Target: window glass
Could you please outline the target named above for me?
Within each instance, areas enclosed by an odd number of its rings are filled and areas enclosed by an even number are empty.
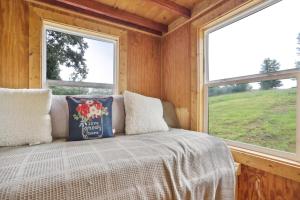
[[[249,16],[247,16],[233,23],[209,33],[207,36],[208,47],[207,45],[207,63],[209,67],[209,73],[208,77],[210,81],[269,72],[290,69],[300,67],[300,28],[299,24],[300,14],[299,10],[300,4],[300,0],[283,0]],[[267,59],[271,60],[277,63],[275,68],[267,70],[261,70],[262,66]]]
[[[209,133],[222,138],[261,146],[294,153],[296,152],[296,93],[297,81],[294,79],[286,79],[282,80],[274,80],[262,81],[254,83],[227,85],[215,87],[209,87],[208,108]]]
[[[97,88],[78,87],[73,87],[75,86],[70,87],[66,86],[49,86],[50,90],[51,89],[53,94],[58,95],[109,95],[113,94],[113,89]]]
[[[97,91],[101,94],[108,93],[113,95],[113,90],[110,88],[100,88],[104,85],[114,84],[115,78],[115,54],[116,42],[108,39],[92,36],[88,36],[78,33],[71,33],[66,30],[62,30],[50,27],[45,29],[46,35],[46,75],[48,86],[52,88],[54,94],[61,94],[64,90],[66,94],[73,93],[93,93]],[[77,82],[73,89],[70,83]],[[95,83],[95,86],[90,84],[88,86],[83,83]],[[68,85],[63,85],[65,81],[69,81]],[[82,88],[78,86],[78,82],[82,84]],[[96,87],[93,89],[89,87]]]

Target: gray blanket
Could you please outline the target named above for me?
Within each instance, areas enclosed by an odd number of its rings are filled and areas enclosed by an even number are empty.
[[[173,129],[172,131],[130,136],[119,136],[112,138],[74,142],[56,141],[50,144],[45,144],[27,147],[0,148],[0,199],[101,199],[154,199],[234,199],[234,185],[235,179],[233,159],[227,146],[220,140],[209,135],[188,131]]]

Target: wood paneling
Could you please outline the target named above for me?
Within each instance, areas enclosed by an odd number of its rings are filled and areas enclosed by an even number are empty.
[[[274,200],[278,199],[291,200],[296,200],[300,199],[300,183],[292,181],[288,179],[265,172],[248,166],[242,165],[241,174],[238,181],[238,199],[245,200],[245,199]]]
[[[179,16],[168,10],[162,8],[158,6],[150,0],[126,0],[128,1],[122,0],[95,0],[97,1],[122,10],[123,10],[148,18],[160,23],[169,24],[173,21]],[[191,9],[199,0],[171,0],[178,4],[187,8]]]
[[[19,88],[28,88],[28,6],[26,2],[17,0],[1,0],[0,3],[0,69],[0,87]]]
[[[188,8],[191,9],[199,2],[199,0],[171,0],[178,4]],[[202,1],[204,0],[200,0],[200,3]]]
[[[163,38],[162,45],[162,85],[162,96],[164,100],[171,101],[176,106],[176,110],[179,120],[180,124],[183,128],[190,129],[190,121],[191,99],[191,75],[190,52],[190,26],[191,25],[187,24],[166,37]]]
[[[211,10],[203,12],[199,17],[168,34],[163,37],[162,42],[162,97],[174,103],[176,107],[180,122],[183,127],[203,131],[203,37],[203,31],[211,25],[233,15],[246,8],[243,6],[247,4],[248,8],[262,1],[256,0],[251,1],[245,0],[229,0],[219,4],[221,0],[205,0],[206,2],[217,3],[218,5]],[[242,161],[242,168],[238,183],[238,199],[244,200],[247,199],[283,199],[294,200],[299,199],[300,184],[298,180],[300,173],[298,169],[287,164],[283,164],[272,162],[265,158],[259,158],[243,159],[238,154],[234,154],[237,162]],[[248,165],[257,167],[258,169],[249,167]]]
[[[128,1],[112,0],[95,0],[97,1],[108,5],[118,9],[128,11],[128,12],[136,14],[143,17],[148,18],[160,23],[167,24],[176,19],[178,16],[166,10],[161,9],[161,8],[147,0],[132,0]]]
[[[41,27],[43,19],[47,19],[53,22],[57,22],[96,31],[98,32],[120,36],[120,43],[119,66],[122,66],[119,70],[119,88],[120,92],[126,89],[139,92],[151,96],[160,97],[161,89],[160,38],[144,34],[107,24],[84,16],[80,14],[70,13],[64,11],[47,8],[40,5],[32,5],[28,6],[28,3],[23,0],[0,0],[0,6],[1,10],[0,17],[0,87],[19,88],[36,88],[41,87]],[[126,65],[130,65],[128,71]]]
[[[117,9],[102,3],[94,1],[78,0],[39,0],[39,1],[47,3],[51,5],[56,5],[54,6],[65,8],[65,9],[82,13],[93,16],[113,22],[117,24],[121,24],[143,30],[151,32],[160,35],[164,32],[167,32],[168,28],[165,24],[159,23],[152,20],[148,18],[145,18],[135,14],[122,10]]]
[[[170,11],[174,13],[176,13],[183,16],[187,18],[190,18],[191,14],[191,11],[187,8],[178,4],[177,4],[174,2],[170,0],[149,0],[152,1],[154,3],[155,3],[160,6],[164,9],[168,9]]]
[[[191,12],[191,18],[180,17],[175,20],[171,23],[169,25],[169,31],[167,34],[171,33],[172,32],[178,28],[183,25],[199,18],[206,13],[207,13],[215,8],[219,5],[227,1],[228,0],[202,0],[194,6]]]
[[[295,161],[288,160],[286,159],[260,153],[244,149],[235,147],[230,147],[233,156],[235,161],[242,164],[259,169],[272,174],[287,178],[300,183],[300,163]]]
[[[156,38],[144,35],[140,33],[130,31],[128,35],[128,55],[127,76],[128,84],[127,86],[129,90],[140,93],[146,95],[156,97],[161,97],[161,56],[160,51],[161,47],[160,42],[160,38]]]

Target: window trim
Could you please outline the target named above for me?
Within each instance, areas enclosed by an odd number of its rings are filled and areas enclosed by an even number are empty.
[[[264,147],[253,144],[236,141],[231,140],[223,139],[228,145],[253,151],[283,158],[300,162],[300,97],[300,69],[294,68],[271,73],[263,74],[256,74],[231,78],[222,79],[209,81],[208,51],[208,34],[249,16],[281,1],[282,0],[272,0],[270,1],[261,3],[256,6],[236,15],[213,26],[203,30],[203,37],[204,61],[204,68],[203,66],[204,74],[204,82],[203,86],[204,98],[204,119],[203,123],[205,132],[208,132],[208,88],[214,86],[219,86],[231,84],[235,84],[257,82],[264,80],[284,79],[291,78],[296,78],[297,80],[296,113],[296,152],[292,153]]]
[[[47,88],[50,86],[57,86],[78,87],[93,88],[98,89],[96,88],[109,89],[113,89],[113,95],[118,94],[119,90],[118,88],[119,70],[119,37],[113,36],[106,34],[93,31],[80,28],[68,25],[63,25],[58,23],[54,23],[49,21],[43,21],[42,30],[42,88]],[[114,59],[113,63],[114,67],[113,72],[113,84],[106,83],[86,82],[67,81],[59,80],[55,80],[47,79],[46,72],[47,74],[46,53],[46,30],[52,30],[62,32],[68,34],[79,36],[99,41],[102,41],[112,43],[114,46]]]

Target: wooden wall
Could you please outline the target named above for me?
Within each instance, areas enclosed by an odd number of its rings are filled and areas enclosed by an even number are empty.
[[[201,28],[206,26],[213,21],[218,21],[223,16],[236,8],[240,9],[241,5],[249,2],[252,3],[259,2],[259,0],[255,1],[239,0],[227,0],[216,7],[193,21],[187,23],[180,28],[164,36],[162,40],[162,98],[172,102],[175,104],[179,120],[183,128],[191,129],[192,127],[193,101],[197,101],[193,97],[193,81],[200,77],[200,79],[204,77],[200,75],[204,71],[198,71],[198,74],[194,73],[194,68],[193,64],[197,63],[202,49],[202,48],[196,45],[203,41],[197,39],[201,34],[195,30],[195,26]],[[255,199],[263,200],[276,199],[280,199],[293,200],[300,199],[300,183],[280,176],[274,175],[265,171],[247,166],[242,164],[242,168],[238,183],[238,199],[242,200]],[[198,50],[198,56],[194,51]],[[216,2],[216,0],[211,0],[211,2]]]
[[[28,3],[23,0],[1,0],[0,3],[0,81],[0,87],[17,88],[29,88],[29,20]],[[131,30],[127,30],[128,34],[127,65],[127,89],[151,96],[157,97],[161,97],[161,84],[160,47],[160,38],[137,32]],[[35,75],[39,77],[40,73]]]
[[[27,88],[28,86],[28,44],[28,6],[25,2],[21,1],[11,0],[1,0],[0,3],[0,87],[21,88]]]
[[[191,35],[193,28],[192,22],[190,22],[161,39],[156,37],[128,30],[127,70],[127,89],[147,95],[157,97],[161,97],[174,103],[181,124],[183,128],[190,129],[191,125],[192,102],[195,101],[192,97],[192,81],[195,74],[192,68],[193,59],[198,59],[191,54],[191,49],[196,48],[191,45],[198,43]],[[0,87],[19,88],[29,88],[29,33],[28,29],[29,25],[28,3],[23,0],[0,0]],[[299,183],[253,168],[242,165],[242,173],[239,179],[239,189],[238,191],[239,199],[299,199],[300,189]],[[247,0],[228,0],[217,8],[204,14],[199,17],[201,23],[207,22],[224,14],[234,7],[243,4]]]
[[[128,35],[128,54],[127,77],[127,87],[132,91],[140,93],[146,95],[161,98],[161,55],[160,51],[161,47],[161,43],[160,39],[154,37],[131,31],[130,31]]]
[[[190,121],[191,99],[191,75],[190,52],[190,24],[188,24],[183,26],[177,30],[166,37],[163,38],[162,43],[162,99],[170,101],[176,106],[176,112],[178,116],[180,123],[181,127],[188,129],[190,128]]]
[[[242,165],[242,172],[239,177],[238,186],[239,190],[238,191],[238,199],[244,200],[248,199],[271,200],[275,199],[290,200],[296,200],[300,199],[300,183],[278,176],[250,167]]]

